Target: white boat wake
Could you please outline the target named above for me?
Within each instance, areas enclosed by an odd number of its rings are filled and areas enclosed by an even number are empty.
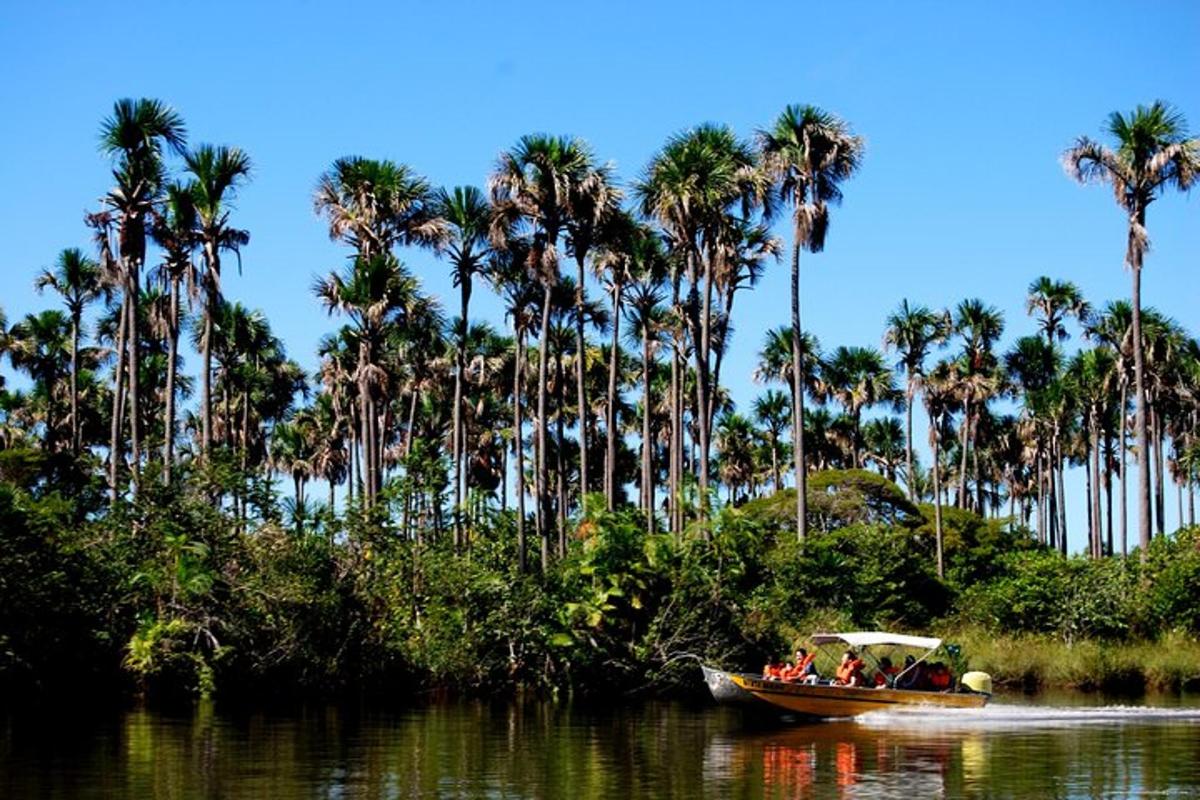
[[[931,707],[913,706],[869,713],[855,718],[859,724],[873,728],[897,728],[918,727],[925,730],[938,729],[985,728],[990,730],[1031,727],[1062,727],[1095,724],[1140,724],[1153,723],[1200,724],[1200,708],[1173,708],[1117,705],[1088,707],[1062,707],[1027,705],[993,704],[982,708],[972,709],[950,709]]]

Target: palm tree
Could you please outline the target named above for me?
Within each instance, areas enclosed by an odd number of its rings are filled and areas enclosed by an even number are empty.
[[[865,460],[873,462],[879,467],[880,471],[888,480],[895,482],[900,465],[904,463],[907,469],[907,462],[901,462],[901,458],[906,455],[903,448],[905,432],[896,418],[888,416],[882,418],[869,420],[863,427],[862,437],[865,450]],[[906,474],[906,483],[911,483],[911,478]]]
[[[185,156],[186,167],[191,176],[191,200],[197,224],[196,241],[201,250],[205,266],[202,283],[204,325],[201,346],[202,359],[201,372],[201,411],[202,419],[201,452],[207,453],[213,442],[211,381],[212,343],[214,317],[218,310],[221,296],[221,252],[233,252],[238,258],[240,268],[240,248],[249,243],[249,233],[229,226],[230,203],[238,188],[249,177],[251,165],[248,156],[238,148],[202,145]]]
[[[1149,244],[1146,217],[1148,206],[1168,189],[1189,190],[1200,170],[1200,139],[1188,138],[1186,119],[1168,104],[1158,101],[1149,106],[1139,106],[1129,115],[1114,111],[1107,120],[1106,131],[1115,142],[1115,150],[1083,136],[1063,156],[1064,167],[1070,176],[1081,183],[1104,183],[1112,186],[1118,206],[1127,217],[1128,230],[1125,260],[1132,273],[1132,290],[1131,294],[1136,416],[1135,420],[1138,467],[1139,538],[1143,560],[1150,542],[1150,483],[1141,306],[1141,271]]]
[[[967,466],[969,451],[976,435],[976,403],[985,403],[1001,389],[1000,375],[993,348],[1003,332],[1004,322],[1001,312],[978,299],[967,299],[958,304],[953,319],[954,329],[963,338],[963,351],[959,361],[957,378],[958,392],[962,400],[963,418],[961,437],[961,463],[959,481],[959,507],[967,508]]]
[[[49,286],[62,297],[71,320],[71,357],[70,380],[71,436],[72,453],[77,456],[80,450],[79,399],[78,379],[79,375],[79,349],[82,327],[82,316],[87,306],[102,294],[100,267],[96,261],[87,257],[77,248],[68,248],[60,253],[53,269],[44,269],[34,283],[39,293]]]
[[[387,373],[380,363],[389,328],[410,312],[417,300],[417,282],[389,252],[366,260],[355,258],[341,274],[333,273],[315,283],[313,289],[330,313],[338,312],[350,318],[357,343],[357,365],[354,378],[358,388],[363,464],[364,507],[370,508],[375,502],[382,485],[384,431],[381,426],[380,413]]]
[[[1094,348],[1077,353],[1067,368],[1066,382],[1070,390],[1080,403],[1086,435],[1086,466],[1092,491],[1089,500],[1090,519],[1089,540],[1089,551],[1092,557],[1100,558],[1103,554],[1100,519],[1101,515],[1099,495],[1100,487],[1100,434],[1102,419],[1109,404],[1116,377],[1115,373],[1116,361],[1110,350],[1104,348]]]
[[[655,407],[651,394],[655,363],[655,353],[667,328],[667,313],[662,304],[669,266],[664,252],[661,259],[649,259],[645,261],[631,289],[625,313],[631,325],[630,338],[635,337],[640,345],[642,357],[642,399],[640,485],[641,508],[645,511],[648,534],[654,532],[654,479],[652,417]]]
[[[318,293],[331,311],[338,309],[350,315],[360,336],[358,348],[359,419],[363,460],[364,507],[371,508],[382,485],[382,431],[378,414],[379,390],[384,373],[377,365],[388,320],[416,298],[416,285],[391,252],[398,245],[437,246],[447,238],[446,224],[436,213],[435,198],[428,182],[403,165],[387,160],[348,157],[339,159],[319,178],[313,201],[315,211],[328,221],[330,238],[348,244],[356,253],[352,263],[343,277],[332,276],[318,285]]]
[[[72,336],[70,318],[59,311],[49,310],[34,314],[28,314],[8,331],[6,337],[6,348],[12,367],[29,375],[34,383],[32,398],[44,402],[43,449],[49,457],[57,452],[62,420],[59,408],[61,377],[69,368]]]
[[[711,426],[713,422],[715,386],[712,381],[713,323],[713,295],[719,272],[715,263],[728,239],[727,230],[744,222],[765,196],[764,174],[757,169],[754,152],[726,127],[703,125],[671,138],[653,158],[636,190],[642,213],[661,224],[684,266],[689,284],[688,299],[683,309],[696,370],[696,422],[699,444],[699,485],[702,514],[707,502]]]
[[[1117,444],[1120,454],[1118,465],[1119,481],[1122,489],[1119,495],[1120,526],[1123,557],[1128,554],[1126,459],[1127,445],[1128,393],[1133,371],[1132,338],[1132,307],[1127,301],[1115,301],[1107,304],[1101,313],[1092,317],[1086,328],[1086,335],[1112,350],[1116,358],[1116,378],[1119,391],[1119,399],[1116,407],[1118,431]]]
[[[780,440],[791,420],[791,403],[788,395],[777,390],[769,390],[754,401],[753,411],[756,421],[766,429],[769,442],[771,460],[772,482],[774,491],[778,492],[781,487],[781,479],[779,463],[779,448]]]
[[[797,507],[797,536],[802,542],[806,534],[805,450],[802,436],[804,413],[803,393],[804,373],[800,311],[800,276],[799,263],[801,250],[816,253],[823,250],[829,225],[829,206],[839,204],[842,198],[841,184],[859,169],[864,150],[864,141],[852,133],[848,124],[836,116],[811,105],[789,105],[779,116],[769,130],[761,131],[758,138],[764,164],[783,202],[793,207],[793,239],[791,265],[791,316],[793,375],[794,461]]]
[[[752,480],[754,472],[754,447],[757,433],[751,421],[742,415],[735,412],[726,412],[720,417],[716,427],[716,444],[719,462],[719,473],[721,481],[729,490],[731,504],[738,504],[739,490]]]
[[[897,405],[899,394],[894,385],[894,377],[879,351],[869,348],[840,346],[824,363],[821,370],[822,394],[827,398],[835,399],[842,405],[851,421],[852,440],[851,445],[851,458],[854,468],[861,467],[862,438],[861,433],[861,415],[863,410],[879,404]]]
[[[116,216],[118,265],[119,279],[123,294],[122,316],[124,336],[118,338],[117,386],[114,392],[114,426],[119,425],[122,392],[120,387],[124,353],[128,347],[127,367],[130,415],[131,450],[134,484],[136,488],[139,473],[141,434],[137,410],[140,406],[139,373],[140,331],[137,305],[141,287],[140,270],[145,260],[147,224],[165,183],[164,148],[183,152],[186,134],[182,118],[172,109],[159,101],[145,98],[137,100],[123,99],[116,102],[112,113],[101,125],[101,151],[117,162],[113,172],[117,185],[105,197],[104,203]],[[120,453],[112,451],[110,478],[112,497],[117,498],[116,477]],[[108,225],[98,220],[94,227],[103,238],[102,253],[112,252],[108,240]]]
[[[898,366],[903,366],[906,378],[906,419],[905,444],[906,483],[910,500],[915,500],[912,438],[913,404],[916,392],[924,375],[924,362],[932,347],[945,344],[951,330],[951,322],[948,312],[935,312],[924,306],[910,306],[908,300],[904,299],[899,307],[886,320],[883,341],[885,350],[895,350],[900,357]]]
[[[550,323],[553,290],[559,279],[558,242],[570,215],[570,195],[572,188],[580,184],[591,166],[591,155],[585,143],[575,139],[531,134],[522,138],[512,150],[502,153],[489,179],[489,185],[495,212],[491,231],[493,243],[500,248],[505,245],[515,227],[522,223],[529,229],[531,243],[527,255],[527,266],[543,288],[539,340],[537,425],[536,430],[536,484],[538,529],[542,541],[543,569],[548,566],[548,548],[551,511],[546,433],[548,418],[547,394]]]
[[[1091,315],[1091,308],[1076,285],[1067,281],[1054,281],[1044,275],[1032,282],[1028,290],[1026,305],[1026,312],[1039,318],[1039,326],[1049,342],[1068,339],[1069,335],[1063,324],[1067,316],[1072,316],[1082,325],[1086,325]]]
[[[1056,511],[1058,504],[1056,486],[1053,476],[1056,472],[1058,444],[1057,418],[1051,413],[1061,402],[1061,351],[1056,343],[1032,335],[1019,338],[1004,359],[1009,377],[1024,396],[1024,426],[1032,443],[1037,474],[1038,533],[1039,541],[1056,546],[1058,526]],[[1046,472],[1051,474],[1051,480],[1046,480]]]
[[[618,211],[621,193],[615,186],[615,180],[610,165],[594,165],[590,164],[568,187],[568,215],[566,219],[567,245],[576,262],[577,272],[574,301],[575,313],[576,353],[587,353],[584,332],[585,267],[587,256],[602,236],[611,219]],[[576,358],[575,372],[578,413],[578,433],[580,452],[580,494],[586,494],[589,487],[587,399],[585,380],[586,358]],[[611,508],[611,493],[608,486],[606,470],[605,493]]]
[[[954,393],[952,369],[950,362],[942,361],[931,370],[923,384],[923,396],[928,415],[929,440],[932,456],[930,471],[932,478],[933,500],[935,519],[935,535],[937,572],[939,578],[944,578],[944,537],[942,513],[941,462],[940,444],[942,427],[948,416]]]
[[[491,250],[488,234],[491,217],[491,208],[484,193],[475,186],[459,186],[450,191],[443,189],[437,194],[434,205],[434,213],[446,222],[448,239],[445,247],[451,266],[454,284],[460,289],[460,315],[461,325],[456,349],[453,417],[454,511],[455,547],[461,546],[463,541],[461,510],[463,502],[463,456],[464,448],[462,414],[463,386],[469,318],[469,306],[475,276],[487,274]]]

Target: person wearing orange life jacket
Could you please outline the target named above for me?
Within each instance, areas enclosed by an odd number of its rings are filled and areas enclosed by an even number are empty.
[[[862,686],[865,682],[863,672],[864,663],[853,650],[847,650],[844,654],[836,673],[834,681],[836,685],[856,687]]]
[[[927,676],[931,689],[935,691],[943,691],[950,688],[951,684],[951,674],[949,669],[943,662],[936,662],[930,665]]]
[[[809,654],[805,648],[800,648],[795,651],[795,660],[793,666],[784,672],[782,676],[782,680],[793,682],[800,682],[817,675],[813,662],[816,654]]]
[[[763,667],[762,675],[764,680],[773,680],[777,681],[782,679],[785,671],[790,667],[782,663],[768,663]]]
[[[879,660],[879,668],[874,677],[874,686],[877,688],[887,688],[893,685],[896,677],[900,671],[898,667],[894,666],[890,658],[885,656]]]

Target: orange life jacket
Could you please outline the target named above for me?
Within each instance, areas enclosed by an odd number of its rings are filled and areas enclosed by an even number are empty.
[[[781,679],[785,670],[784,664],[771,664],[766,666],[763,677],[766,678]]]
[[[932,688],[936,690],[942,690],[950,687],[951,677],[949,669],[942,665],[938,665],[929,671],[929,681]]]
[[[793,681],[804,677],[807,672],[809,667],[813,662],[816,654],[808,654],[795,665],[789,669],[785,670],[782,675],[783,680]]]
[[[864,665],[860,659],[855,659],[840,664],[836,674],[836,683],[844,685],[851,683],[855,676],[858,675],[861,683],[861,671]]]
[[[876,673],[874,681],[876,687],[883,687],[888,685],[888,678],[894,678],[899,672],[899,668],[893,665],[892,667],[885,668]]]

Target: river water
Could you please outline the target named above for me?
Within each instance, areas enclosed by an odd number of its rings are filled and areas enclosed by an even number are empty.
[[[926,713],[881,713],[850,722],[763,726],[726,709],[667,702],[605,709],[540,702],[517,704],[454,703],[385,711],[362,706],[309,707],[279,712],[231,713],[204,705],[182,714],[140,710],[81,715],[57,710],[0,717],[0,798],[173,798],[272,798],[621,798],[902,798],[947,797],[1057,798],[1200,797],[1200,707],[1194,704],[1172,707],[1033,703],[1017,698],[999,701],[985,709]]]

